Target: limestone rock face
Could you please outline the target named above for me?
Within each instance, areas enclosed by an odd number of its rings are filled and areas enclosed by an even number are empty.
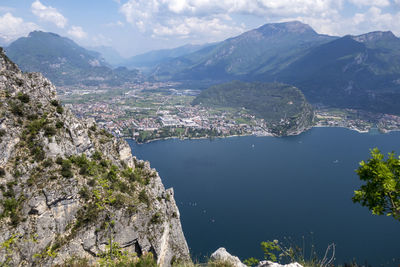
[[[114,251],[140,256],[151,251],[161,266],[169,266],[173,260],[190,261],[189,251],[182,231],[179,212],[174,199],[173,189],[165,189],[157,172],[150,168],[149,164],[132,157],[129,145],[123,140],[118,140],[104,130],[97,128],[93,121],[84,121],[75,117],[70,110],[63,108],[57,99],[55,87],[39,73],[22,73],[15,64],[8,59],[0,47],[0,262],[13,266],[23,265],[30,266],[38,265],[47,266],[62,264],[73,256],[86,258],[93,264],[110,251],[108,246],[112,242],[115,246]]]
[[[246,267],[246,265],[242,263],[238,257],[234,256],[227,252],[225,248],[221,247],[211,255],[211,259],[212,261],[223,262],[227,262],[234,266],[235,267]]]

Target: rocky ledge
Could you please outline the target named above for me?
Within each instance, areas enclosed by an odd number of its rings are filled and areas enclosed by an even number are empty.
[[[38,265],[44,266],[63,265],[72,257],[86,259],[88,263],[95,263],[109,255],[111,258],[126,254],[136,258],[151,251],[160,266],[168,266],[175,261],[190,261],[189,252],[181,227],[179,211],[175,203],[172,189],[165,190],[158,173],[147,164],[132,157],[130,148],[126,142],[115,138],[104,130],[98,128],[93,121],[85,121],[78,119],[67,109],[62,107],[57,99],[55,87],[39,73],[22,73],[15,64],[8,59],[0,47],[0,262],[12,266],[25,265],[29,266]]]

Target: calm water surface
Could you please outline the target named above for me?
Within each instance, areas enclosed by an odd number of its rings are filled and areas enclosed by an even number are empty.
[[[354,259],[363,264],[367,262],[373,266],[398,266],[400,262],[400,223],[389,217],[371,215],[368,209],[352,203],[351,198],[354,190],[361,186],[355,171],[360,160],[369,158],[369,148],[378,147],[382,152],[400,151],[400,133],[380,134],[362,134],[342,128],[315,128],[298,136],[281,138],[269,137],[239,137],[210,140],[174,140],[158,141],[141,145],[129,141],[134,155],[141,159],[149,160],[151,164],[160,174],[166,187],[174,187],[175,197],[181,213],[181,218],[185,235],[194,258],[201,261],[208,255],[221,246],[243,259],[253,256],[261,258],[260,242],[274,239],[283,240],[291,238],[296,245],[303,246],[302,236],[305,240],[306,258],[310,255],[310,246],[314,244],[321,257],[327,246],[333,242],[337,245],[336,254],[336,264],[350,262]]]

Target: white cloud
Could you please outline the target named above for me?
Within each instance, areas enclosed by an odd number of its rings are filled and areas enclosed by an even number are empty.
[[[153,37],[162,36],[177,36],[181,38],[188,38],[190,34],[193,37],[206,37],[211,38],[220,37],[224,37],[226,38],[241,33],[244,29],[241,27],[237,27],[225,24],[218,18],[207,19],[203,18],[191,17],[181,19],[172,19],[167,22],[166,25],[156,24],[153,30]]]
[[[53,23],[58,27],[60,28],[64,28],[67,24],[67,20],[57,9],[50,6],[46,6],[42,4],[39,0],[36,0],[36,1],[32,3],[31,8],[33,14],[37,16],[44,21],[47,21]]]
[[[87,37],[87,33],[81,28],[83,27],[77,26],[71,26],[67,33],[71,36],[76,38],[79,39],[83,39]]]
[[[217,1],[213,0],[130,0],[120,7],[120,12],[125,15],[126,21],[143,32],[152,31],[156,35],[176,34],[179,35],[188,35],[194,32],[198,32],[203,27],[211,27],[211,29],[223,29],[231,31],[238,28],[230,18],[229,14],[247,14],[271,18],[280,17],[295,17],[299,16],[324,18],[335,15],[342,6],[342,0],[255,0],[251,1],[247,0],[221,0]]]
[[[365,6],[369,6],[386,7],[390,5],[390,4],[389,0],[350,0],[348,1],[359,7]],[[396,0],[394,1],[399,1],[397,0]]]
[[[23,18],[15,17],[10,13],[7,13],[2,16],[0,16],[0,38],[4,39],[7,43],[8,43],[22,36],[25,36],[30,32],[34,30],[38,30],[39,26],[33,23],[29,22],[24,22]]]
[[[214,40],[219,40],[239,33],[245,30],[244,26],[238,26],[239,22],[231,17],[246,15],[255,16],[266,22],[274,22],[294,20],[299,20],[310,25],[318,32],[332,35],[359,34],[374,30],[385,30],[392,29],[397,34],[400,29],[399,16],[394,9],[388,9],[396,3],[400,5],[400,0],[217,0],[129,0],[120,6],[120,11],[125,17],[127,22],[137,29],[154,37],[201,38],[199,37],[213,36]],[[353,13],[350,17],[343,13],[346,1],[353,5]]]

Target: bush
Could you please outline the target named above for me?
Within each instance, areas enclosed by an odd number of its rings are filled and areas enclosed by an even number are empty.
[[[48,168],[46,167],[51,167],[53,165],[53,161],[50,159],[46,159],[48,160],[43,161],[42,165],[44,166],[42,167]]]
[[[84,186],[80,189],[79,194],[84,200],[88,201],[90,198],[90,192],[88,188],[89,187]]]
[[[60,128],[64,127],[64,123],[61,121],[57,121],[56,124],[56,128],[60,129]]]
[[[11,106],[11,111],[14,115],[18,116],[22,116],[24,115],[23,111],[23,107],[22,106],[18,104],[12,103]]]
[[[158,224],[162,223],[162,218],[160,213],[156,212],[152,217],[150,221],[153,224]]]
[[[58,105],[60,106],[57,106],[56,111],[57,113],[62,114],[64,110],[62,106]]]
[[[60,157],[57,157],[56,159],[56,163],[60,165],[62,165],[63,161],[64,160]]]
[[[22,93],[20,93],[22,92],[18,93],[17,98],[23,103],[28,103],[30,100],[30,98],[28,94]]]
[[[98,151],[97,150],[93,153],[92,158],[94,160],[101,160],[102,158],[102,154]]]
[[[52,126],[49,125],[44,128],[44,132],[45,136],[50,137],[55,135],[56,133],[56,129]]]
[[[59,106],[59,101],[55,99],[53,101],[52,99],[50,103],[52,103],[50,104],[56,107]]]
[[[144,189],[139,193],[139,201],[140,201],[144,203],[148,206],[150,206],[150,202],[149,198],[146,193]]]
[[[68,160],[63,160],[62,164],[61,165],[61,175],[66,178],[70,178],[74,176],[73,175],[71,168],[71,162]]]
[[[0,177],[6,176],[5,175],[5,170],[4,169],[0,167]]]

